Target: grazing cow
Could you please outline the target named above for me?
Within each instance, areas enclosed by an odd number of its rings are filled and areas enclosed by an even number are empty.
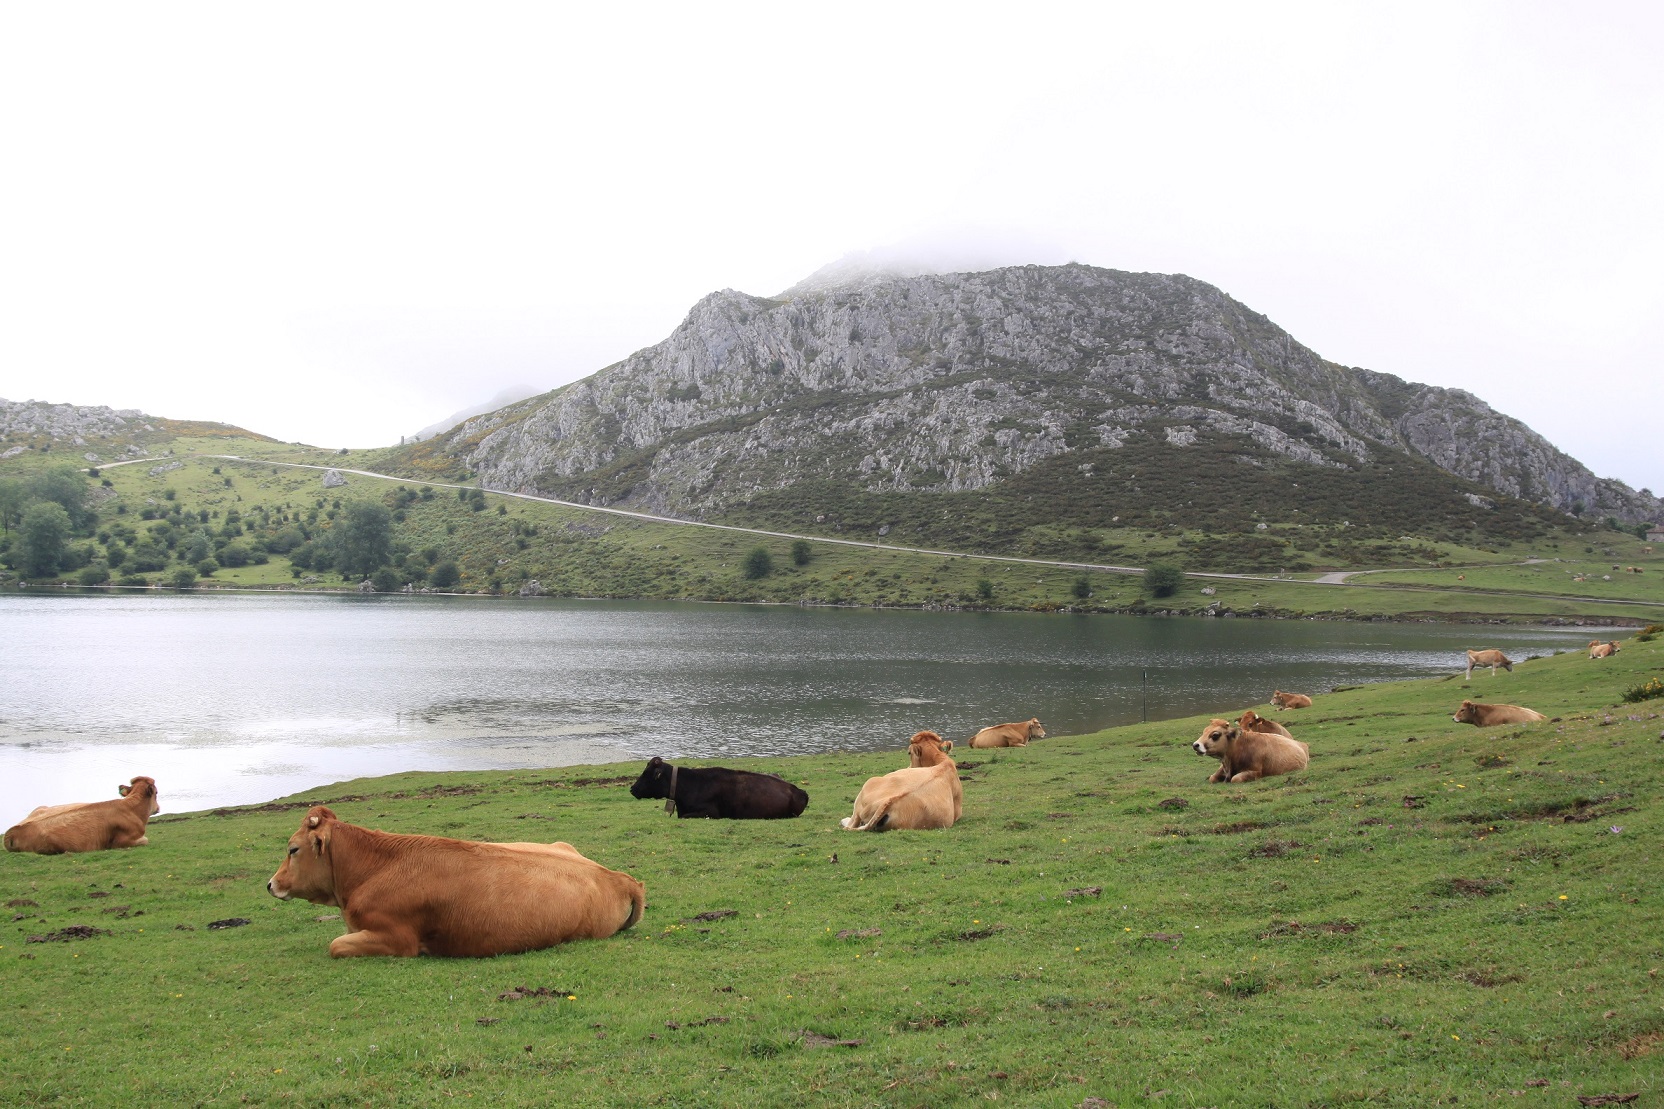
[[[283,901],[295,896],[311,902],[339,907],[348,932],[330,943],[331,957],[406,956],[483,957],[541,949],[575,939],[607,937],[635,925],[646,907],[642,882],[589,860],[568,843],[491,843],[382,832],[341,822],[327,806],[313,806],[289,841],[287,857],[268,883],[268,891]]]
[[[1471,680],[1472,672],[1476,666],[1489,666],[1493,678],[1499,666],[1511,673],[1513,664],[1500,649],[1488,649],[1476,651],[1469,648],[1466,652],[1467,659],[1466,680]]]
[[[1251,709],[1242,714],[1238,722],[1241,731],[1254,731],[1280,735],[1292,738],[1292,734],[1281,724],[1259,715]]]
[[[1024,722],[1007,723],[983,728],[970,739],[969,747],[977,749],[1026,746],[1031,740],[1045,738],[1047,733],[1037,717]]]
[[[1277,689],[1272,696],[1271,702],[1279,708],[1290,709],[1296,709],[1310,707],[1313,699],[1307,695],[1296,693],[1286,693]]]
[[[774,775],[721,768],[675,767],[654,756],[629,791],[637,798],[666,798],[666,811],[675,813],[679,818],[694,817],[742,819],[773,819],[797,817],[805,808],[809,799],[805,791]]]
[[[4,844],[7,850],[43,854],[73,853],[148,845],[147,820],[160,811],[156,783],[152,778],[140,776],[132,778],[130,784],[117,786],[121,799],[38,807],[4,834]]]
[[[1529,708],[1508,704],[1483,704],[1464,700],[1453,716],[1454,722],[1472,724],[1479,727],[1486,727],[1506,724],[1527,723],[1545,720],[1545,715]]]
[[[1603,643],[1598,641],[1591,641],[1589,645],[1589,656],[1590,660],[1605,658],[1618,653],[1620,646],[1618,641],[1611,641]]]
[[[855,800],[852,816],[843,819],[839,825],[846,830],[879,832],[894,829],[934,829],[951,827],[961,816],[962,792],[957,765],[947,753],[953,745],[934,732],[924,731],[913,735],[909,749],[910,767],[867,779]]]
[[[1219,758],[1220,766],[1208,779],[1209,783],[1254,781],[1259,778],[1295,772],[1306,768],[1309,761],[1309,746],[1291,737],[1274,733],[1242,730],[1239,725],[1215,717],[1191,746],[1198,755]]]

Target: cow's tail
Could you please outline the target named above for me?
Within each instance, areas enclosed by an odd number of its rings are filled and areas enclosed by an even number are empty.
[[[646,906],[644,884],[637,880],[632,879],[629,892],[631,903],[629,915],[625,922],[620,926],[619,931],[628,930],[641,920]]]
[[[885,803],[884,807],[877,813],[869,818],[865,824],[858,825],[851,830],[857,831],[880,832],[886,830],[890,820],[893,800]]]

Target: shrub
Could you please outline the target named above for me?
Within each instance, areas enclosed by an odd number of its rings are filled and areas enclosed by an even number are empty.
[[[456,562],[447,560],[436,565],[431,572],[429,579],[432,585],[438,588],[447,589],[456,585],[460,579],[460,571]]]
[[[812,549],[810,542],[800,539],[793,542],[791,549],[791,555],[794,565],[803,566],[810,562]]]
[[[1637,703],[1642,701],[1664,697],[1664,679],[1655,676],[1646,682],[1630,688],[1623,693],[1622,698],[1626,703]]]
[[[1086,575],[1080,575],[1073,583],[1071,591],[1075,598],[1084,600],[1090,597],[1092,592],[1090,580]]]
[[[994,591],[993,583],[988,579],[984,578],[978,580],[976,584],[976,592],[979,599],[987,601],[992,599]]]
[[[381,567],[375,571],[370,580],[375,591],[383,593],[397,592],[401,587],[402,583],[396,571],[389,567]]]
[[[1181,568],[1169,563],[1154,563],[1146,569],[1143,580],[1144,590],[1153,597],[1161,598],[1173,596],[1182,585],[1184,576]]]
[[[220,568],[220,564],[213,558],[204,558],[195,564],[195,569],[198,574],[203,577],[211,577]]]
[[[109,581],[110,575],[106,566],[100,563],[94,563],[81,570],[77,577],[80,584],[84,586],[94,586],[103,584]]]
[[[751,549],[746,556],[743,568],[745,578],[754,580],[766,577],[772,573],[773,568],[772,557],[766,547],[760,545]]]
[[[189,590],[194,588],[198,576],[196,570],[189,567],[180,567],[167,577],[167,583],[170,587],[179,590]]]

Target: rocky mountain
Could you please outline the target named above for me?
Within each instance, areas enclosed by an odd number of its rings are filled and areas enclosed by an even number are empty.
[[[105,406],[89,406],[31,400],[16,402],[0,398],[0,461],[18,459],[32,452],[80,465],[144,457],[160,445],[185,436],[230,435],[266,439],[229,425],[198,421],[183,421],[153,416],[134,409],[115,410]]]
[[[423,440],[451,429],[469,418],[491,412],[510,404],[537,395],[538,391],[526,385],[516,385],[499,391],[490,401],[465,408],[421,429],[409,437],[413,440]]]
[[[704,519],[779,518],[788,505],[803,516],[839,490],[865,497],[997,495],[1050,473],[1049,502],[1066,503],[1081,526],[1181,519],[1138,495],[1182,472],[1177,505],[1224,520],[1211,490],[1281,488],[1321,485],[1328,508],[1307,522],[1333,522],[1367,513],[1378,488],[1425,487],[1438,505],[1408,505],[1381,529],[1409,527],[1429,511],[1448,518],[1446,531],[1479,526],[1505,502],[1633,522],[1664,517],[1657,497],[1596,476],[1527,427],[1466,392],[1425,386],[1327,361],[1217,288],[1186,276],[1121,272],[1070,264],[955,274],[823,272],[773,298],[726,290],[704,297],[669,338],[581,381],[466,422],[404,456],[412,471],[449,465],[487,486]]]

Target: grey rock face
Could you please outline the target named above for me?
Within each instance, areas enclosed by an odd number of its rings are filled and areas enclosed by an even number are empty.
[[[1635,520],[1661,516],[1658,499],[1599,478],[1519,423],[1470,395],[1331,364],[1216,288],[1180,275],[1133,274],[1076,266],[1011,268],[971,274],[830,275],[771,300],[727,290],[704,297],[668,339],[571,386],[468,421],[444,438],[488,488],[527,492],[563,487],[568,495],[604,504],[607,493],[582,487],[587,475],[631,467],[623,504],[697,518],[762,490],[785,487],[808,477],[837,477],[869,490],[976,490],[1044,460],[1085,447],[1120,447],[1134,435],[1153,434],[1182,447],[1217,432],[1246,436],[1267,451],[1317,465],[1347,467],[1369,459],[1377,444],[1422,454],[1447,471],[1530,501]]]
[[[323,488],[338,488],[347,484],[347,479],[337,469],[331,468],[324,471],[321,481]]]

